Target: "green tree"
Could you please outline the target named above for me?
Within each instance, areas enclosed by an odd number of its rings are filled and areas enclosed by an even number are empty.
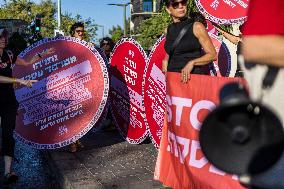
[[[109,30],[109,34],[110,34],[113,41],[116,42],[122,38],[124,34],[124,30],[121,26],[117,25],[118,26],[113,26],[112,29]],[[127,23],[126,26],[126,33],[128,37],[130,34],[130,19],[128,18],[126,22]]]
[[[51,0],[42,0],[38,3],[32,2],[29,0],[5,0],[5,4],[0,8],[0,19],[21,19],[31,23],[37,14],[42,16],[41,23],[42,21],[41,34],[43,37],[52,37],[54,34],[54,29],[57,28],[57,21],[55,20],[56,8],[56,4]],[[86,40],[92,39],[96,37],[96,32],[97,28],[93,26],[95,21],[89,18],[84,20],[80,15],[76,15],[74,18],[70,13],[66,13],[62,15],[62,29],[66,35],[68,35],[70,26],[74,23],[78,21],[83,21],[86,25]]]
[[[113,26],[112,29],[109,30],[109,34],[110,34],[113,41],[116,42],[122,38],[123,36],[123,28],[122,30],[121,26],[117,25],[118,26]]]
[[[41,34],[46,37],[51,37],[53,34],[53,30],[55,25],[55,21],[54,16],[56,11],[55,8],[55,4],[50,0],[41,1],[39,4],[34,3],[27,0],[7,0],[2,8],[0,8],[0,17],[4,19],[21,19],[26,21],[30,24],[37,14],[42,16],[41,23],[42,21],[42,29]]]

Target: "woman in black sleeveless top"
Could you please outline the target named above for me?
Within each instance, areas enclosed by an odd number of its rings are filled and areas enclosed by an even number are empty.
[[[163,72],[165,69],[170,72],[180,72],[182,82],[185,83],[190,79],[190,74],[203,74],[202,66],[207,64],[212,61],[216,60],[217,56],[215,49],[210,38],[209,37],[204,25],[200,22],[196,22],[192,19],[186,17],[187,11],[187,0],[167,0],[166,3],[167,8],[167,12],[172,16],[173,23],[168,26],[166,38],[165,49],[168,55],[169,55],[167,69],[163,65]],[[177,45],[173,51],[173,45],[180,32],[185,26],[191,24],[183,37]],[[203,49],[204,53],[200,50]]]

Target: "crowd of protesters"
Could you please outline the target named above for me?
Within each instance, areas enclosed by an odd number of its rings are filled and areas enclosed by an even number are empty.
[[[282,14],[276,17],[262,14],[264,10],[269,10],[264,5],[264,0],[250,0],[251,8],[249,9],[248,20],[244,27],[243,35],[236,36],[224,30],[214,23],[214,25],[221,35],[222,35],[234,44],[238,46],[237,54],[241,54],[241,49],[248,66],[243,67],[247,73],[246,76],[251,90],[254,91],[253,97],[257,98],[262,92],[257,87],[262,81],[259,76],[263,75],[267,69],[267,65],[280,68],[277,78],[277,86],[281,86],[284,78],[283,70],[284,60],[283,54],[284,50],[284,24],[283,13],[284,3],[280,0],[275,0],[269,4],[271,13],[274,11]],[[217,59],[217,54],[214,46],[206,30],[206,16],[196,13],[188,13],[187,6],[188,0],[166,0],[165,3],[167,12],[172,17],[172,23],[166,28],[166,40],[164,48],[167,54],[164,60],[162,69],[164,73],[169,72],[176,72],[180,73],[180,81],[183,83],[189,83],[191,74],[205,74],[203,71],[203,66]],[[18,103],[15,96],[14,85],[18,84],[32,87],[36,80],[26,80],[14,78],[12,74],[12,69],[15,64],[23,66],[32,64],[47,55],[53,52],[53,48],[41,54],[36,54],[28,60],[18,57],[18,55],[23,48],[18,46],[17,42],[12,40],[19,37],[16,33],[9,42],[8,37],[9,35],[7,29],[0,29],[0,123],[2,130],[2,144],[1,153],[4,157],[4,184],[8,184],[16,182],[18,178],[17,174],[12,171],[12,167],[14,156],[15,141],[13,137],[13,132],[15,128]],[[265,102],[273,107],[279,116],[284,120],[284,100],[282,97],[284,94],[282,88],[278,88],[264,98]],[[115,44],[110,37],[105,37],[100,42],[99,47],[95,44],[91,43],[102,55],[103,58],[108,62]],[[84,41],[85,28],[84,23],[78,22],[71,26],[69,35]],[[75,153],[79,149],[85,146],[78,140],[70,145],[70,152]],[[244,77],[239,62],[235,77]],[[257,22],[261,17],[263,25],[258,25]],[[269,25],[272,21],[274,23],[273,28]],[[110,114],[107,121],[111,122]]]

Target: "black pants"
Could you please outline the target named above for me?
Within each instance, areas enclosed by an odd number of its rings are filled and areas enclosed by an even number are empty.
[[[5,109],[7,110],[3,110],[1,106],[0,113],[1,120],[2,134],[2,154],[5,156],[15,157],[14,156],[15,140],[13,136],[13,131],[14,133],[16,119],[17,111],[13,109],[11,110]]]

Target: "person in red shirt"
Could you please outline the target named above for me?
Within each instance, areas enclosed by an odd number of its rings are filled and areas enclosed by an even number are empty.
[[[245,71],[245,77],[247,80],[249,85],[251,97],[254,100],[261,100],[266,105],[270,107],[279,117],[284,124],[284,91],[282,88],[284,85],[284,33],[284,0],[273,0],[269,1],[263,0],[251,0],[249,6],[248,15],[248,19],[243,28],[243,40],[242,53],[246,62]],[[269,66],[279,67],[279,71],[271,89],[264,94],[264,91],[262,87],[262,83]],[[248,63],[252,62],[256,64]]]
[[[282,121],[282,126],[284,122],[284,92],[283,88],[284,84],[284,10],[284,0],[250,0],[248,15],[248,19],[243,28],[243,41],[242,52],[245,62],[245,77],[248,83],[250,92],[250,97],[254,100],[260,101],[271,109]],[[281,156],[277,163],[267,171],[252,178],[250,182],[257,187],[262,188],[284,188],[284,182],[283,178],[284,168],[284,154]],[[269,67],[279,68],[278,72],[271,87],[267,89],[263,88],[262,84],[267,72],[270,68]],[[243,181],[242,176],[239,180]]]
[[[261,64],[265,64],[277,66],[282,67],[284,66],[284,26],[284,0],[273,0],[269,1],[263,0],[251,0],[250,2],[248,14],[248,19],[244,27],[243,35],[244,35],[243,53],[245,60],[257,62]]]

